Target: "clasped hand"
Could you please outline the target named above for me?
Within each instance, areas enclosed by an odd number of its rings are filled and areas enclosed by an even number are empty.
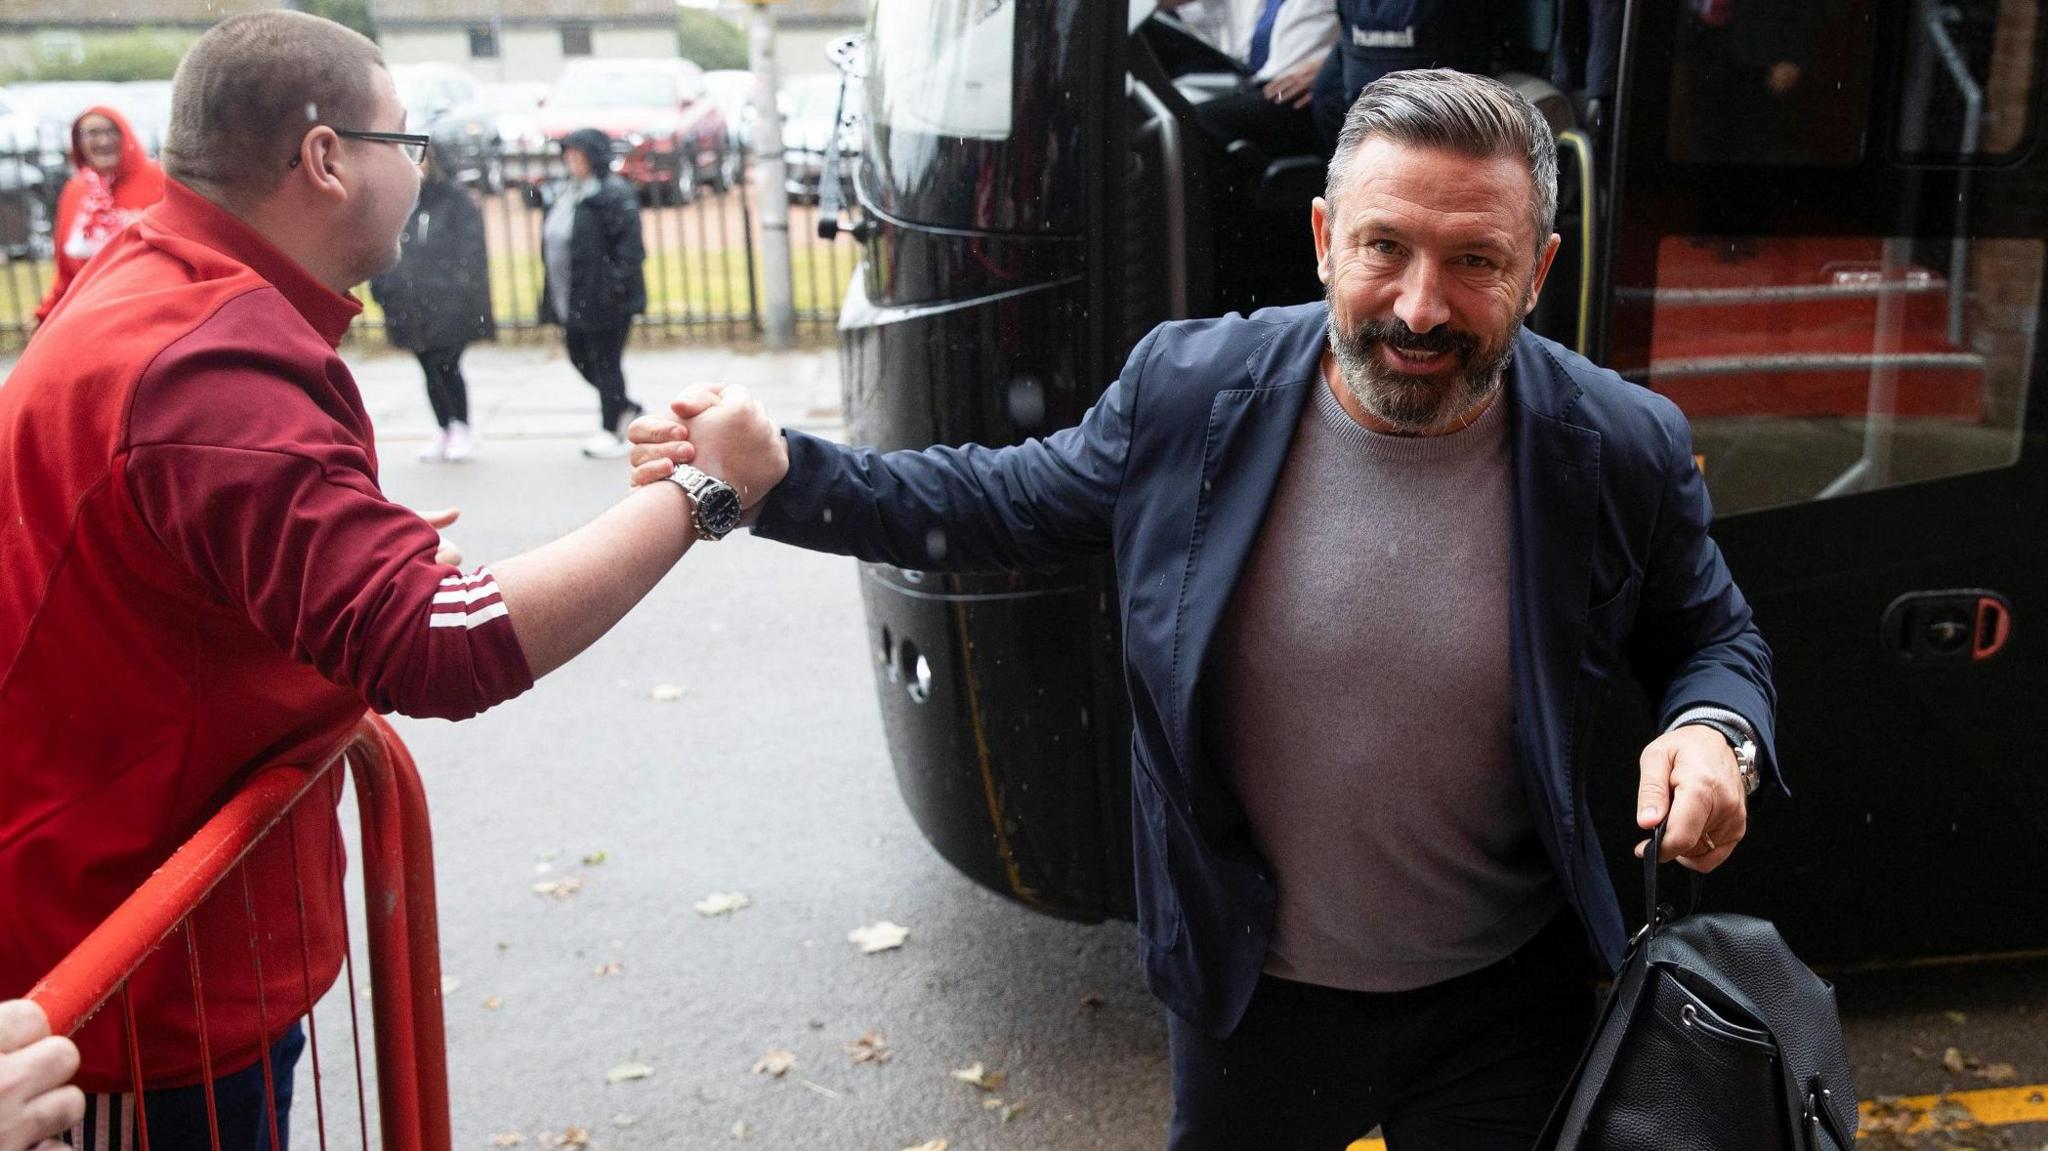
[[[789,471],[788,448],[779,428],[744,385],[707,383],[688,388],[670,404],[672,416],[643,415],[630,425],[627,438],[631,444],[632,484],[638,486],[667,478],[678,465],[690,464],[734,487],[750,513]]]

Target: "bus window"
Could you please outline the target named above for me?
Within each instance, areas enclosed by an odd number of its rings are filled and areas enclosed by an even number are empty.
[[[863,158],[862,193],[882,213],[899,221],[979,232],[1076,233],[1081,229],[1082,187],[1078,112],[1089,61],[1058,34],[1061,5],[1020,6],[1012,0],[930,0],[924,3],[882,3],[874,6],[866,50],[869,144]]]
[[[1927,240],[1845,236],[1716,237],[1668,236],[1659,245],[1649,365],[1625,373],[1673,399],[1692,421],[1697,455],[1719,516],[2008,466],[2019,458],[2024,398],[2033,361],[2045,245],[2038,239]]]
[[[1669,158],[1680,163],[1700,165],[1837,166],[1858,164],[1866,150],[1868,86],[1874,39],[1869,0],[1683,0],[1677,7],[1667,137]]]
[[[1932,160],[2004,156],[2023,151],[2030,129],[2029,109],[2035,104],[2041,22],[2038,0],[1969,0],[1960,4],[1918,0],[1910,6],[1904,66],[1900,80],[1900,111],[1897,146],[1903,156]]]

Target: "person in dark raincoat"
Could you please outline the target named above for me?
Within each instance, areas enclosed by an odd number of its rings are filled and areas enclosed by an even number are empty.
[[[451,176],[452,169],[438,145],[430,150],[417,205],[401,236],[401,260],[392,270],[370,280],[371,295],[385,311],[387,340],[394,346],[414,352],[423,368],[429,400],[439,429],[420,453],[421,460],[464,461],[475,451],[477,438],[470,421],[466,386],[459,359],[470,342],[495,339],[483,216],[465,188]]]

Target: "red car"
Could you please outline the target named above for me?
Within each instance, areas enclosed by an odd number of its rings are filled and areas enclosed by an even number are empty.
[[[686,59],[645,58],[641,59],[587,59],[570,61],[536,112],[539,134],[551,148],[571,132],[585,128],[599,129],[611,139],[615,170],[656,201],[688,202],[704,184],[723,192],[739,179],[741,157],[729,144],[724,116],[707,94],[701,67]]]

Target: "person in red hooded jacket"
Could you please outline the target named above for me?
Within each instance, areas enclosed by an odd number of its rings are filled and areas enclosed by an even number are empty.
[[[140,217],[145,209],[164,198],[164,178],[161,168],[149,159],[126,119],[112,107],[95,106],[82,113],[72,126],[70,157],[74,172],[59,194],[55,224],[55,277],[35,316],[40,323],[65,294],[79,271],[116,233]]]

